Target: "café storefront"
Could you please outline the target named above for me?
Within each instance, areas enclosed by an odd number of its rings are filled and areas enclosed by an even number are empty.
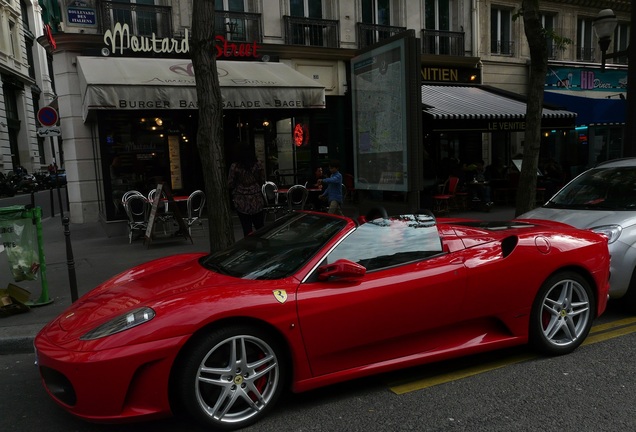
[[[102,210],[108,221],[126,217],[119,201],[124,192],[133,189],[145,193],[162,181],[175,193],[186,194],[200,188],[203,182],[196,141],[198,118],[196,87],[192,63],[186,59],[78,57],[77,62],[83,121],[94,126],[103,177],[104,197]],[[264,161],[269,179],[291,184],[299,182],[298,167],[310,164],[312,149],[309,139],[320,140],[319,130],[312,137],[314,113],[326,107],[324,86],[282,63],[218,61],[217,68],[223,101],[226,160],[229,165],[235,158],[234,150],[240,141],[252,144],[260,160]]]
[[[450,85],[424,84],[422,88],[422,97],[425,141],[428,141],[428,146],[440,152],[434,156],[442,160],[451,157],[458,158],[461,163],[475,163],[481,159],[498,160],[506,164],[523,151],[523,140],[526,127],[526,98],[483,85],[458,84]],[[553,133],[562,140],[567,140],[569,133],[574,130],[576,113],[547,105],[542,109],[541,130],[549,135]],[[442,173],[443,177],[449,173]]]

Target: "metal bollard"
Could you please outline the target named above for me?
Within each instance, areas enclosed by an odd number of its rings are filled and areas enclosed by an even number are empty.
[[[59,182],[56,178],[56,183],[58,199],[60,208],[60,213],[63,224],[64,222],[64,213],[63,209],[61,193],[59,183]]]
[[[55,215],[55,205],[53,192],[53,188],[49,188],[50,193],[50,197],[51,213],[51,217],[54,217]]]
[[[64,232],[66,241],[67,264],[69,276],[69,280],[71,292],[71,299],[73,303],[78,299],[77,284],[76,278],[74,261],[72,248],[70,238],[69,217],[63,217]]]

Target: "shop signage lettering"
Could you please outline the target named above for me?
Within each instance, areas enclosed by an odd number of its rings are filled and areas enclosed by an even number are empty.
[[[197,101],[179,100],[179,108],[184,109],[197,109],[198,107],[198,103]]]
[[[236,43],[228,42],[222,35],[215,36],[216,46],[215,46],[217,58],[228,57],[252,57],[257,58],[261,56],[256,52],[260,48],[255,41],[251,43]]]
[[[459,73],[457,69],[445,68],[430,68],[422,68],[421,72],[422,74],[422,79],[426,81],[444,81],[459,82]]]
[[[119,108],[124,109],[145,109],[149,108],[160,109],[170,109],[170,101],[164,100],[151,101],[119,100]]]
[[[188,29],[184,30],[185,34],[183,39],[179,40],[171,38],[157,38],[154,32],[151,37],[130,35],[130,29],[128,24],[116,23],[112,31],[109,29],[104,34],[104,43],[110,47],[111,52],[115,53],[118,49],[122,55],[125,48],[129,48],[134,52],[151,52],[159,54],[180,53],[189,53],[189,44]]]
[[[303,102],[304,101],[299,100],[283,101],[279,100],[275,100],[274,102],[274,106],[278,108],[282,108],[286,107],[295,108],[303,107],[305,106]]]
[[[582,71],[580,75],[580,85],[581,89],[585,90],[604,89],[611,89],[616,88],[614,84],[610,82],[603,82],[602,79],[595,76],[595,72],[591,71]]]
[[[222,106],[223,104],[223,108],[262,108],[262,106],[261,101],[223,101]]]
[[[498,121],[494,122],[488,122],[488,130],[493,131],[521,131],[526,129],[526,122],[518,121],[520,122],[505,122]]]
[[[150,37],[143,36],[130,35],[130,26],[126,23],[122,24],[118,22],[114,26],[112,30],[107,30],[104,34],[103,41],[109,48],[112,53],[118,52],[123,55],[125,49],[129,49],[134,52],[150,52],[158,54],[184,54],[189,52],[189,36],[188,29],[184,29],[184,35],[183,39],[166,38],[158,38],[154,32]],[[257,51],[261,48],[255,41],[251,43],[246,43],[242,42],[238,43],[231,42],[221,35],[215,37],[215,47],[217,58],[230,57],[250,57],[257,58],[261,56]]]
[[[198,109],[198,102],[184,99],[180,99],[172,103],[168,100],[132,100],[120,99],[118,102],[118,109],[174,109],[177,107],[180,109]],[[258,100],[240,100],[222,101],[222,107],[230,109],[239,109],[262,108],[270,107],[279,108],[301,108],[307,106],[300,100],[279,100],[275,99],[273,102]]]
[[[157,147],[153,144],[146,144],[132,143],[132,142],[124,145],[125,152],[126,151],[139,151],[143,150],[156,152],[157,151],[158,151]]]

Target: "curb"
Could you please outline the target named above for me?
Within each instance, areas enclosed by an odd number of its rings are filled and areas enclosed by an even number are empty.
[[[0,355],[15,354],[33,353],[34,349],[33,345],[35,337],[43,326],[42,324],[32,324],[28,325],[14,326],[4,327],[0,327]]]

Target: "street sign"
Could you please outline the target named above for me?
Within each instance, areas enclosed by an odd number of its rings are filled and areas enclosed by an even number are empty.
[[[47,127],[56,125],[59,119],[58,112],[53,107],[48,106],[38,109],[37,118],[41,125]]]
[[[61,128],[56,126],[52,126],[50,127],[46,127],[38,128],[37,133],[39,137],[45,137],[60,136],[61,134]]]

